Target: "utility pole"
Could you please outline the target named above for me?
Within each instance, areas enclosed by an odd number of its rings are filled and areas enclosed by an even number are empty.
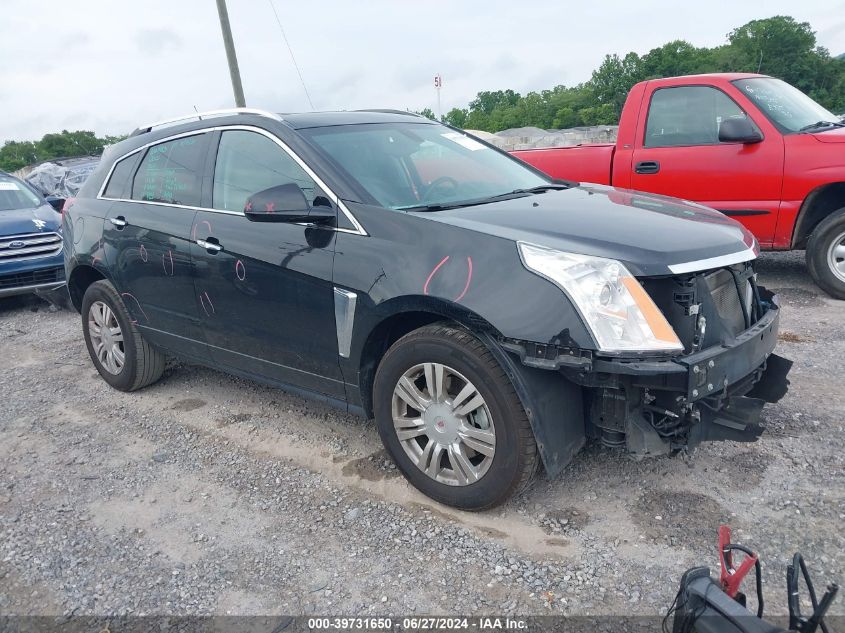
[[[233,39],[226,4],[226,0],[216,0],[219,17],[228,63],[236,107],[245,107],[245,101]]]

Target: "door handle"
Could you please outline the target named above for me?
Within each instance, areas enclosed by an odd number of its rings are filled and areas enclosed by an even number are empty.
[[[116,227],[120,229],[124,228],[128,224],[123,216],[119,216],[110,218],[110,222]]]
[[[223,250],[223,246],[216,242],[215,238],[208,238],[208,240],[197,239],[196,244],[205,249],[210,253],[214,254]]]
[[[635,172],[639,174],[657,174],[660,170],[660,163],[657,161],[643,161],[635,164]]]

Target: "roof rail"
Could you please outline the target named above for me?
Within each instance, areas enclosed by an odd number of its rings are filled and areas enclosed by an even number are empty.
[[[132,137],[149,132],[154,128],[185,121],[189,121],[194,119],[201,120],[206,117],[223,116],[237,114],[242,114],[262,116],[282,121],[282,117],[275,113],[260,109],[250,108],[239,108],[234,108],[222,109],[198,112],[183,116],[164,120],[138,127],[128,136]]]
[[[418,113],[410,111],[406,111],[397,109],[389,109],[370,108],[366,109],[360,109],[355,111],[360,112],[371,112],[376,113],[397,114],[417,117],[426,118]]]

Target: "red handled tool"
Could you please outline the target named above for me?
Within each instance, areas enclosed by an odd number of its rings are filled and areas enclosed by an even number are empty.
[[[763,603],[761,581],[761,568],[757,555],[746,547],[738,544],[731,543],[731,528],[723,524],[719,529],[719,554],[721,571],[720,584],[726,594],[744,606],[746,602],[746,597],[739,589],[745,577],[751,569],[755,567],[758,604],[758,617],[762,617],[763,609]],[[745,557],[738,567],[734,568],[733,551],[740,551],[744,553]]]

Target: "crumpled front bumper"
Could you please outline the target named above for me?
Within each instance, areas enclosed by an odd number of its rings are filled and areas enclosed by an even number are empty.
[[[720,344],[687,355],[665,360],[649,361],[593,358],[591,371],[612,376],[622,385],[630,399],[637,400],[639,393],[659,394],[658,406],[647,406],[649,410],[659,409],[678,418],[687,417],[683,444],[692,445],[711,440],[755,441],[764,429],[759,423],[764,404],[777,402],[787,393],[789,382],[787,376],[793,363],[773,353],[777,343],[780,315],[777,297],[772,294],[768,299],[769,309],[755,324],[735,337],[729,337]]]

